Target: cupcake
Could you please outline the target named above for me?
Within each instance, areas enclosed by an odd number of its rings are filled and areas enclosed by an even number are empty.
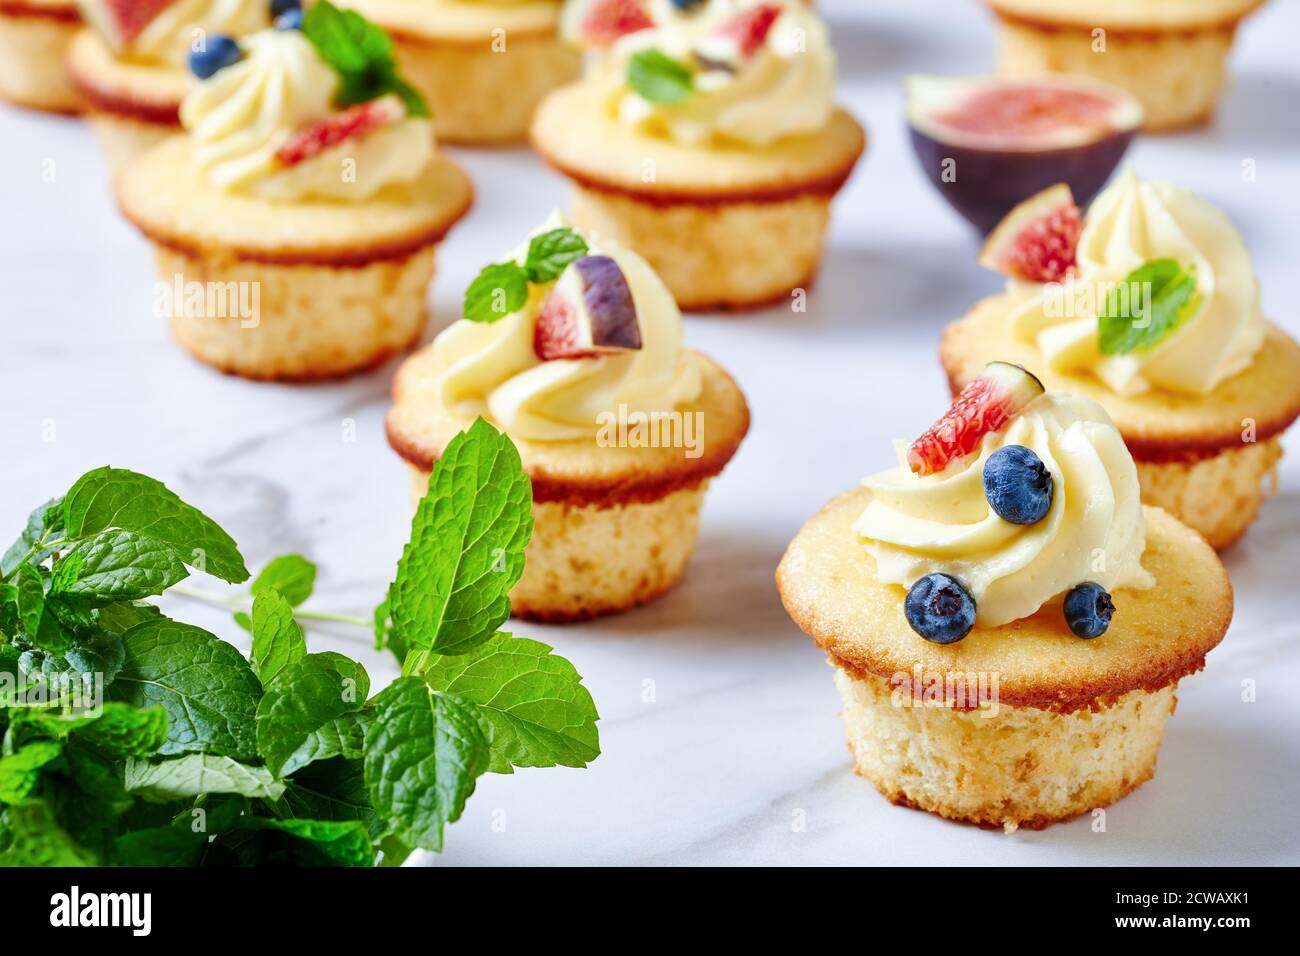
[[[423,0],[347,0],[346,5],[368,16],[392,35],[399,67],[428,99],[437,118],[439,137],[448,142],[485,145],[517,142],[526,139],[529,120],[536,106],[548,92],[579,77],[581,56],[557,37],[560,0]]]
[[[1221,549],[1236,541],[1254,520],[1281,456],[1280,434],[1300,415],[1300,346],[1281,329],[1261,318],[1258,283],[1244,242],[1223,213],[1203,199],[1173,186],[1145,182],[1127,172],[1096,198],[1082,218],[1065,186],[1055,187],[1015,209],[990,237],[980,261],[1009,277],[1007,292],[979,302],[966,318],[946,328],[939,351],[953,391],[962,388],[990,359],[1003,358],[1026,366],[1050,388],[1089,396],[1105,405],[1135,458],[1145,502],[1163,507]]]
[[[67,74],[64,63],[68,46],[80,24],[80,17],[74,0],[5,0],[0,5],[0,96],[18,106],[58,113],[76,113],[80,106],[78,95]]]
[[[221,41],[271,26],[273,7],[285,6],[282,0],[143,0],[127,4],[106,0],[80,0],[87,27],[77,32],[67,51],[67,71],[81,98],[111,174],[116,175],[130,160],[180,130],[179,105],[194,83],[190,62],[201,71],[215,70],[238,52],[236,47]]]
[[[1049,71],[1085,74],[1128,90],[1140,100],[1145,113],[1145,128],[1150,131],[1166,131],[1202,123],[1211,118],[1226,77],[1226,63],[1239,20],[1262,4],[1263,0],[1188,0],[1136,3],[1125,0],[986,0],[999,20],[1001,72],[1013,76],[1029,76]]]
[[[433,463],[456,434],[481,415],[512,437],[531,480],[535,523],[523,576],[510,595],[514,615],[544,621],[578,620],[623,610],[661,595],[680,579],[696,542],[700,509],[709,480],[726,466],[749,428],[746,399],[729,375],[708,357],[683,347],[681,316],[669,290],[645,260],[616,242],[575,231],[556,215],[506,260],[485,268],[466,293],[464,316],[399,368],[387,421],[388,442],[409,465],[415,501],[423,496]]]
[[[1222,640],[1232,615],[1232,591],[1220,560],[1199,535],[1159,508],[1141,505],[1135,463],[1106,411],[1093,400],[1049,391],[1018,366],[994,362],[921,439],[897,447],[898,467],[868,477],[860,488],[834,499],[799,531],[778,567],[777,582],[786,610],[828,655],[842,699],[849,746],[857,769],[892,802],[987,827],[1040,828],[1110,804],[1151,778],[1179,679],[1202,668],[1206,654]]]
[[[531,137],[542,157],[576,184],[571,217],[578,226],[619,241],[646,258],[684,309],[745,308],[776,301],[811,282],[820,259],[832,201],[864,149],[864,131],[834,100],[835,60],[826,28],[805,5],[706,0],[692,14],[625,34],[594,60],[584,80],[548,95],[534,116]]]
[[[223,371],[258,379],[318,379],[363,370],[416,343],[426,322],[426,293],[434,268],[435,246],[472,204],[472,185],[458,166],[435,150],[432,126],[424,100],[396,74],[383,33],[363,20],[345,27],[338,10],[322,0],[309,11],[303,30],[265,30],[243,40],[237,59],[198,84],[183,102],[180,115],[187,134],[170,138],[128,165],[116,182],[120,208],[154,245],[161,280],[155,290],[155,310],[169,317],[176,339],[197,358]]]

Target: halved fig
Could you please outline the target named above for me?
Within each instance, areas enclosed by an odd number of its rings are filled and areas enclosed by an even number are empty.
[[[955,209],[983,233],[989,233],[1015,205],[1057,183],[1066,183],[1083,206],[1106,184],[1143,120],[1141,105],[1130,93],[1089,78],[1065,74],[1046,74],[1032,79],[1019,78],[914,76],[907,79],[907,113],[913,147],[928,177]]]
[[[583,46],[604,46],[612,43],[627,34],[652,27],[654,23],[648,9],[648,0],[571,0],[562,8],[560,32],[568,40]]]
[[[386,96],[355,105],[296,132],[276,151],[276,158],[286,166],[296,165],[346,140],[361,137],[380,127],[401,119],[405,114],[404,105],[394,96]]]
[[[541,360],[588,358],[639,350],[642,345],[635,303],[623,272],[615,260],[605,255],[590,255],[575,260],[563,272],[541,305],[534,332],[534,351]]]
[[[1081,215],[1068,185],[1060,183],[1020,203],[1004,218],[987,238],[978,260],[981,265],[1012,278],[1041,283],[1062,281],[1075,264],[1078,240],[1082,230]]]
[[[996,361],[988,364],[980,375],[963,388],[944,415],[909,446],[906,461],[913,472],[922,476],[943,471],[950,463],[975,451],[986,434],[1000,430],[1045,390],[1040,380],[1019,365]]]
[[[750,59],[763,44],[774,23],[782,11],[782,7],[775,4],[760,4],[740,10],[696,43],[695,53],[706,63],[736,69]]]
[[[85,16],[102,35],[114,52],[123,52],[161,12],[173,4],[177,0],[82,0],[81,7]]]

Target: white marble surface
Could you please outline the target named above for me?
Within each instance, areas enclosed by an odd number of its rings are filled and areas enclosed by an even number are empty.
[[[749,318],[692,317],[687,339],[722,360],[747,390],[753,409],[752,435],[708,496],[699,547],[685,583],[657,604],[580,628],[519,624],[517,631],[556,645],[583,673],[601,711],[602,756],[587,770],[537,770],[484,778],[438,863],[833,863],[1275,863],[1300,861],[1300,721],[1296,568],[1300,561],[1300,431],[1288,438],[1280,490],[1250,534],[1226,559],[1237,590],[1238,618],[1205,672],[1184,682],[1154,780],[1110,811],[1107,832],[1094,834],[1086,821],[1004,837],[891,806],[849,770],[831,677],[822,657],[781,612],[771,575],[788,539],[825,500],[887,462],[890,438],[918,433],[944,406],[946,393],[935,355],[939,328],[999,282],[974,264],[975,239],[922,179],[904,135],[899,80],[910,71],[978,71],[992,64],[992,24],[976,3],[826,1],[841,59],[842,96],[869,128],[870,151],[837,204],[830,247],[806,316],[775,309]],[[254,566],[287,549],[303,551],[322,565],[314,608],[365,613],[381,598],[408,528],[407,477],[380,429],[392,367],[342,383],[313,387],[262,386],[218,375],[180,353],[149,309],[153,270],[144,242],[117,217],[90,132],[77,122],[0,109],[0,272],[4,288],[0,330],[0,528],[16,533],[30,507],[63,490],[88,468],[110,463],[154,474],[230,528]],[[1299,73],[1292,39],[1300,32],[1300,3],[1274,1],[1242,28],[1234,58],[1235,82],[1216,125],[1194,134],[1139,141],[1129,156],[1141,173],[1194,187],[1227,209],[1254,249],[1266,311],[1299,335],[1300,183]],[[527,151],[456,151],[478,183],[478,205],[445,247],[432,295],[440,324],[453,314],[471,274],[566,198],[564,184]],[[350,632],[317,630],[311,642],[360,656],[380,682],[396,671]],[[237,642],[241,632],[202,606],[171,607]],[[1241,702],[1244,680],[1257,682],[1258,702]],[[1245,160],[1254,160],[1258,181],[1242,182]]]

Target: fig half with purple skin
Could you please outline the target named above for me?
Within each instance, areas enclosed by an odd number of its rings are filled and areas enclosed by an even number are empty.
[[[907,114],[913,146],[925,173],[947,201],[982,233],[987,234],[1018,204],[1058,182],[1067,184],[1079,204],[1085,206],[1109,179],[1143,120],[1142,107],[1130,93],[1088,78],[1062,74],[1045,74],[1036,78],[1020,78],[911,76],[907,81]]]
[[[541,305],[535,327],[534,349],[541,360],[590,358],[642,349],[642,344],[636,308],[627,280],[617,262],[608,255],[588,255],[573,261],[561,274]]]

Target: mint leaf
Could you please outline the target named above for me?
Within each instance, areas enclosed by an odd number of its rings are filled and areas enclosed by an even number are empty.
[[[78,599],[90,604],[106,604],[137,599],[159,594],[188,576],[186,568],[169,545],[130,531],[109,530],[80,541],[55,564],[51,584],[51,593]]]
[[[445,654],[464,653],[488,639],[510,615],[509,592],[523,572],[524,552],[533,528],[531,486],[512,441],[479,417],[468,430],[453,438],[433,468],[427,493],[417,508],[409,541],[404,550],[389,595],[394,634],[408,650],[428,650]]]
[[[113,604],[100,608],[98,614],[98,624],[107,630],[122,634],[137,624],[164,619],[157,606],[144,602],[124,602]]]
[[[39,781],[42,768],[60,757],[64,746],[60,741],[42,740],[30,743],[11,755],[0,758],[0,804],[12,804],[24,802],[31,794]]]
[[[400,677],[373,700],[374,721],[366,737],[365,777],[373,806],[385,824],[387,831],[406,845],[437,851],[442,847],[444,825],[458,819],[479,775],[488,767],[488,744],[472,706],[446,694],[436,694],[419,678]]]
[[[167,713],[162,707],[137,708],[118,702],[105,702],[102,715],[83,729],[77,729],[75,737],[114,757],[145,757],[157,751],[167,739]]]
[[[47,546],[39,547],[42,541],[56,541],[63,528],[62,498],[55,498],[38,507],[30,514],[24,531],[0,558],[0,578],[7,578],[25,557],[33,563],[40,563],[56,549]]]
[[[356,760],[364,758],[364,742],[371,722],[370,715],[364,710],[346,712],[321,725],[307,734],[285,762],[281,772],[285,775],[293,774],[313,763],[339,757]]]
[[[327,653],[310,655],[286,667],[277,681],[268,688],[258,707],[256,721],[259,750],[267,765],[276,776],[286,776],[309,763],[318,741],[315,735],[337,718],[364,705],[369,692],[369,680],[362,666],[340,655]],[[326,734],[342,734],[345,730],[327,730]],[[306,746],[304,753],[297,752]]]
[[[72,636],[65,647],[57,652],[36,648],[25,651],[21,657],[21,667],[30,674],[49,674],[64,673],[84,675],[83,679],[95,679],[96,675],[102,675],[103,684],[108,685],[114,680],[124,661],[124,648],[120,634],[102,627],[94,627]]]
[[[1200,301],[1194,269],[1185,269],[1174,259],[1150,260],[1131,272],[1118,287],[1110,289],[1098,312],[1098,345],[1102,354],[1115,355],[1150,349],[1171,333],[1196,310]]]
[[[672,58],[655,48],[647,48],[635,52],[628,62],[626,77],[627,84],[644,99],[653,103],[671,104],[681,102],[690,96],[694,90],[692,69],[686,64]]]
[[[273,589],[281,593],[291,606],[299,606],[312,594],[317,572],[317,566],[299,554],[286,554],[272,559],[257,576],[251,587],[251,593],[255,596],[268,589]]]
[[[110,697],[139,707],[160,706],[166,710],[169,724],[166,741],[157,750],[162,756],[200,752],[252,761],[258,757],[254,717],[261,694],[260,682],[236,648],[200,628],[164,619],[135,626],[123,636],[126,662],[108,692]]]
[[[543,643],[500,633],[465,655],[431,657],[422,675],[431,687],[475,703],[492,730],[489,771],[511,773],[513,767],[584,766],[599,754],[596,707],[574,666]]]
[[[282,798],[275,805],[277,815],[307,819],[336,820],[359,820],[365,824],[372,837],[377,838],[381,835],[382,825],[371,807],[369,792],[365,783],[363,762],[359,757],[350,759],[336,758],[313,763],[294,774],[288,783]]]
[[[516,262],[506,262],[485,266],[466,290],[463,305],[464,318],[477,322],[494,322],[521,309],[528,299],[528,288],[527,275]]]
[[[254,798],[278,799],[285,789],[265,767],[250,766],[225,756],[197,753],[155,763],[133,759],[127,759],[124,771],[124,784],[127,791],[150,801],[166,802],[215,793],[231,793]]]
[[[250,625],[252,636],[250,663],[264,688],[269,688],[283,670],[290,665],[303,659],[307,654],[306,642],[301,628],[295,619],[291,605],[278,590],[268,589],[257,595],[254,600]]]
[[[341,10],[325,0],[310,6],[304,17],[302,32],[326,62],[340,74],[340,87],[336,98],[339,105],[352,105],[392,94],[401,98],[410,116],[429,116],[429,110],[423,96],[398,75],[391,40],[384,31],[353,10]]]
[[[68,537],[80,538],[113,528],[137,533],[169,546],[185,564],[233,583],[245,581],[249,575],[235,542],[210,518],[186,503],[155,479],[126,470],[103,467],[83,475],[64,498],[63,509]]]
[[[570,228],[557,228],[535,236],[530,241],[524,265],[528,280],[535,283],[549,282],[557,278],[570,263],[586,254],[588,250],[587,242],[577,233]]]
[[[97,862],[93,854],[79,845],[61,826],[49,806],[44,801],[35,800],[8,807],[5,812],[5,828],[7,839],[0,843],[0,867],[56,867],[93,866]]]
[[[289,835],[306,844],[321,859],[313,859],[308,854],[294,859],[300,865],[323,865],[357,867],[368,867],[373,865],[375,853],[369,833],[361,821],[339,821],[308,819],[273,819],[253,817],[244,821],[245,827],[266,831],[276,831]]]

